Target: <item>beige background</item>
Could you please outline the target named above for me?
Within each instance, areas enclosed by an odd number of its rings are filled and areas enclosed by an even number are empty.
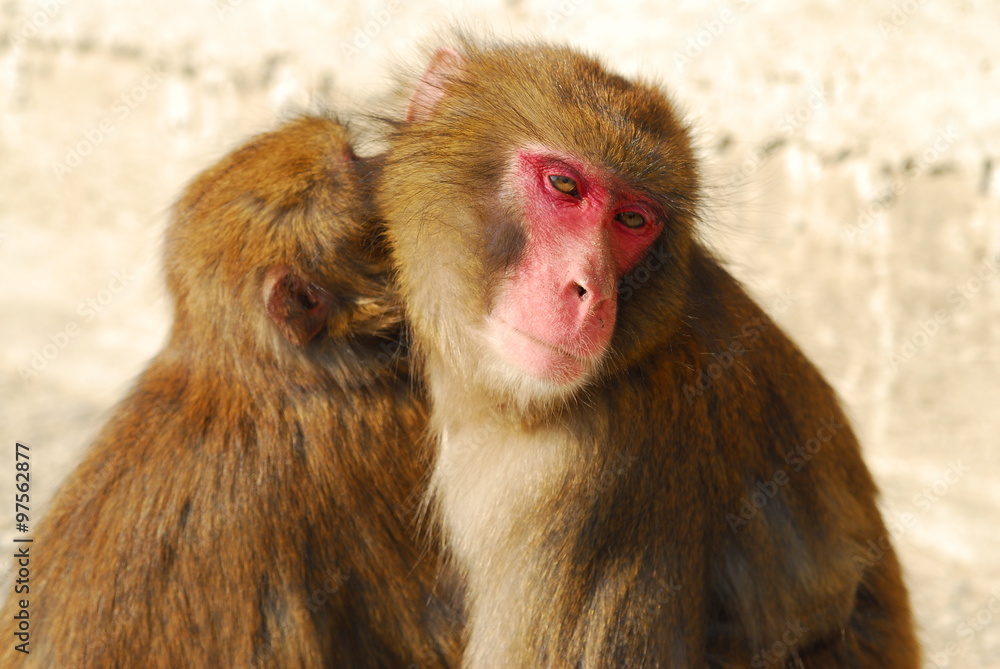
[[[169,320],[159,261],[160,240],[169,207],[186,182],[251,133],[266,129],[296,110],[324,104],[349,112],[386,93],[393,63],[405,63],[450,17],[505,35],[528,35],[584,46],[621,71],[662,82],[690,115],[707,168],[709,204],[704,232],[761,301],[821,366],[844,399],[884,493],[884,511],[904,560],[930,667],[1000,667],[1000,452],[1000,6],[994,0],[940,1],[609,2],[596,0],[393,3],[375,2],[89,2],[0,3],[0,357],[0,440],[0,500],[12,507],[12,444],[19,439],[31,445],[34,508],[46,501],[132,379],[162,344]],[[0,566],[7,567],[13,529],[12,512],[0,515]]]

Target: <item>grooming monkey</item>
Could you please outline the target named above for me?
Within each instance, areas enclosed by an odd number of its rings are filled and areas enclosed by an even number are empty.
[[[417,542],[411,511],[424,486],[430,457],[420,450],[428,412],[409,375],[399,306],[387,286],[387,260],[379,251],[361,163],[353,156],[345,127],[327,118],[303,118],[255,138],[198,177],[179,201],[165,241],[168,287],[175,301],[175,321],[168,342],[118,407],[82,463],[60,490],[34,541],[30,593],[14,596],[2,612],[8,631],[20,599],[30,599],[31,654],[16,652],[9,636],[0,651],[0,667],[54,667],[457,667],[460,648],[448,610],[435,596],[438,557]]]
[[[407,313],[425,369],[439,451],[432,482],[432,500],[465,585],[467,628],[465,667],[918,667],[919,658],[905,586],[876,503],[877,491],[835,394],[811,363],[695,237],[701,203],[698,168],[687,129],[666,97],[654,86],[621,77],[571,49],[529,45],[505,46],[462,40],[457,49],[440,48],[411,95],[406,120],[393,126],[375,199],[387,229]],[[744,500],[782,469],[785,478],[755,517],[732,523]],[[748,349],[727,372],[705,384],[702,369],[735,344]],[[815,441],[822,449],[806,463],[795,450]]]

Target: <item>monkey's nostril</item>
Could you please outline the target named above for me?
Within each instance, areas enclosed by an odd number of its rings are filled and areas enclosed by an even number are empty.
[[[588,292],[581,284],[575,283],[575,287],[579,298],[583,300],[587,298]]]

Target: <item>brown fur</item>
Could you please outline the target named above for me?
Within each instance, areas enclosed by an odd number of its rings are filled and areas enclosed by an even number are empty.
[[[484,46],[465,40],[458,59],[441,50],[413,96],[408,120],[395,127],[376,199],[388,229],[409,319],[424,358],[433,404],[432,425],[442,440],[432,489],[449,544],[466,582],[469,628],[466,667],[918,667],[919,657],[905,587],[876,504],[877,491],[834,393],[810,362],[694,237],[699,205],[698,171],[686,129],[663,94],[650,85],[626,80],[572,50],[545,46]],[[664,214],[665,228],[648,255],[619,286],[616,330],[601,370],[569,394],[535,392],[514,375],[501,373],[481,333],[483,320],[518,263],[525,244],[518,204],[505,197],[505,170],[515,149],[538,145],[576,158],[648,196]],[[741,504],[779,471],[788,476],[752,517],[739,524]],[[710,364],[737,349],[719,375],[705,376]],[[809,461],[797,456],[795,448],[820,444]]]
[[[412,511],[424,488],[429,458],[421,447],[427,411],[408,374],[399,310],[386,288],[386,263],[373,244],[373,222],[345,128],[331,119],[305,118],[254,139],[200,176],[181,199],[165,242],[168,286],[175,299],[175,322],[168,343],[121,402],[84,461],[61,489],[32,546],[31,655],[14,652],[8,634],[0,654],[0,665],[34,667],[442,667],[457,664],[457,638],[435,593],[438,558],[416,542]],[[10,622],[15,603],[10,601],[1,616]]]

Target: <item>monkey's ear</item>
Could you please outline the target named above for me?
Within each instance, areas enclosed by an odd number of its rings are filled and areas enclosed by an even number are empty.
[[[283,266],[271,269],[266,275],[264,283],[264,301],[268,315],[282,333],[292,344],[303,346],[317,336],[323,329],[327,322],[331,307],[331,297],[326,291],[302,278],[291,268]]]
[[[407,111],[406,118],[408,122],[429,120],[443,95],[445,82],[462,69],[465,59],[459,52],[449,47],[439,47],[432,58],[430,63],[417,85],[411,97]]]

